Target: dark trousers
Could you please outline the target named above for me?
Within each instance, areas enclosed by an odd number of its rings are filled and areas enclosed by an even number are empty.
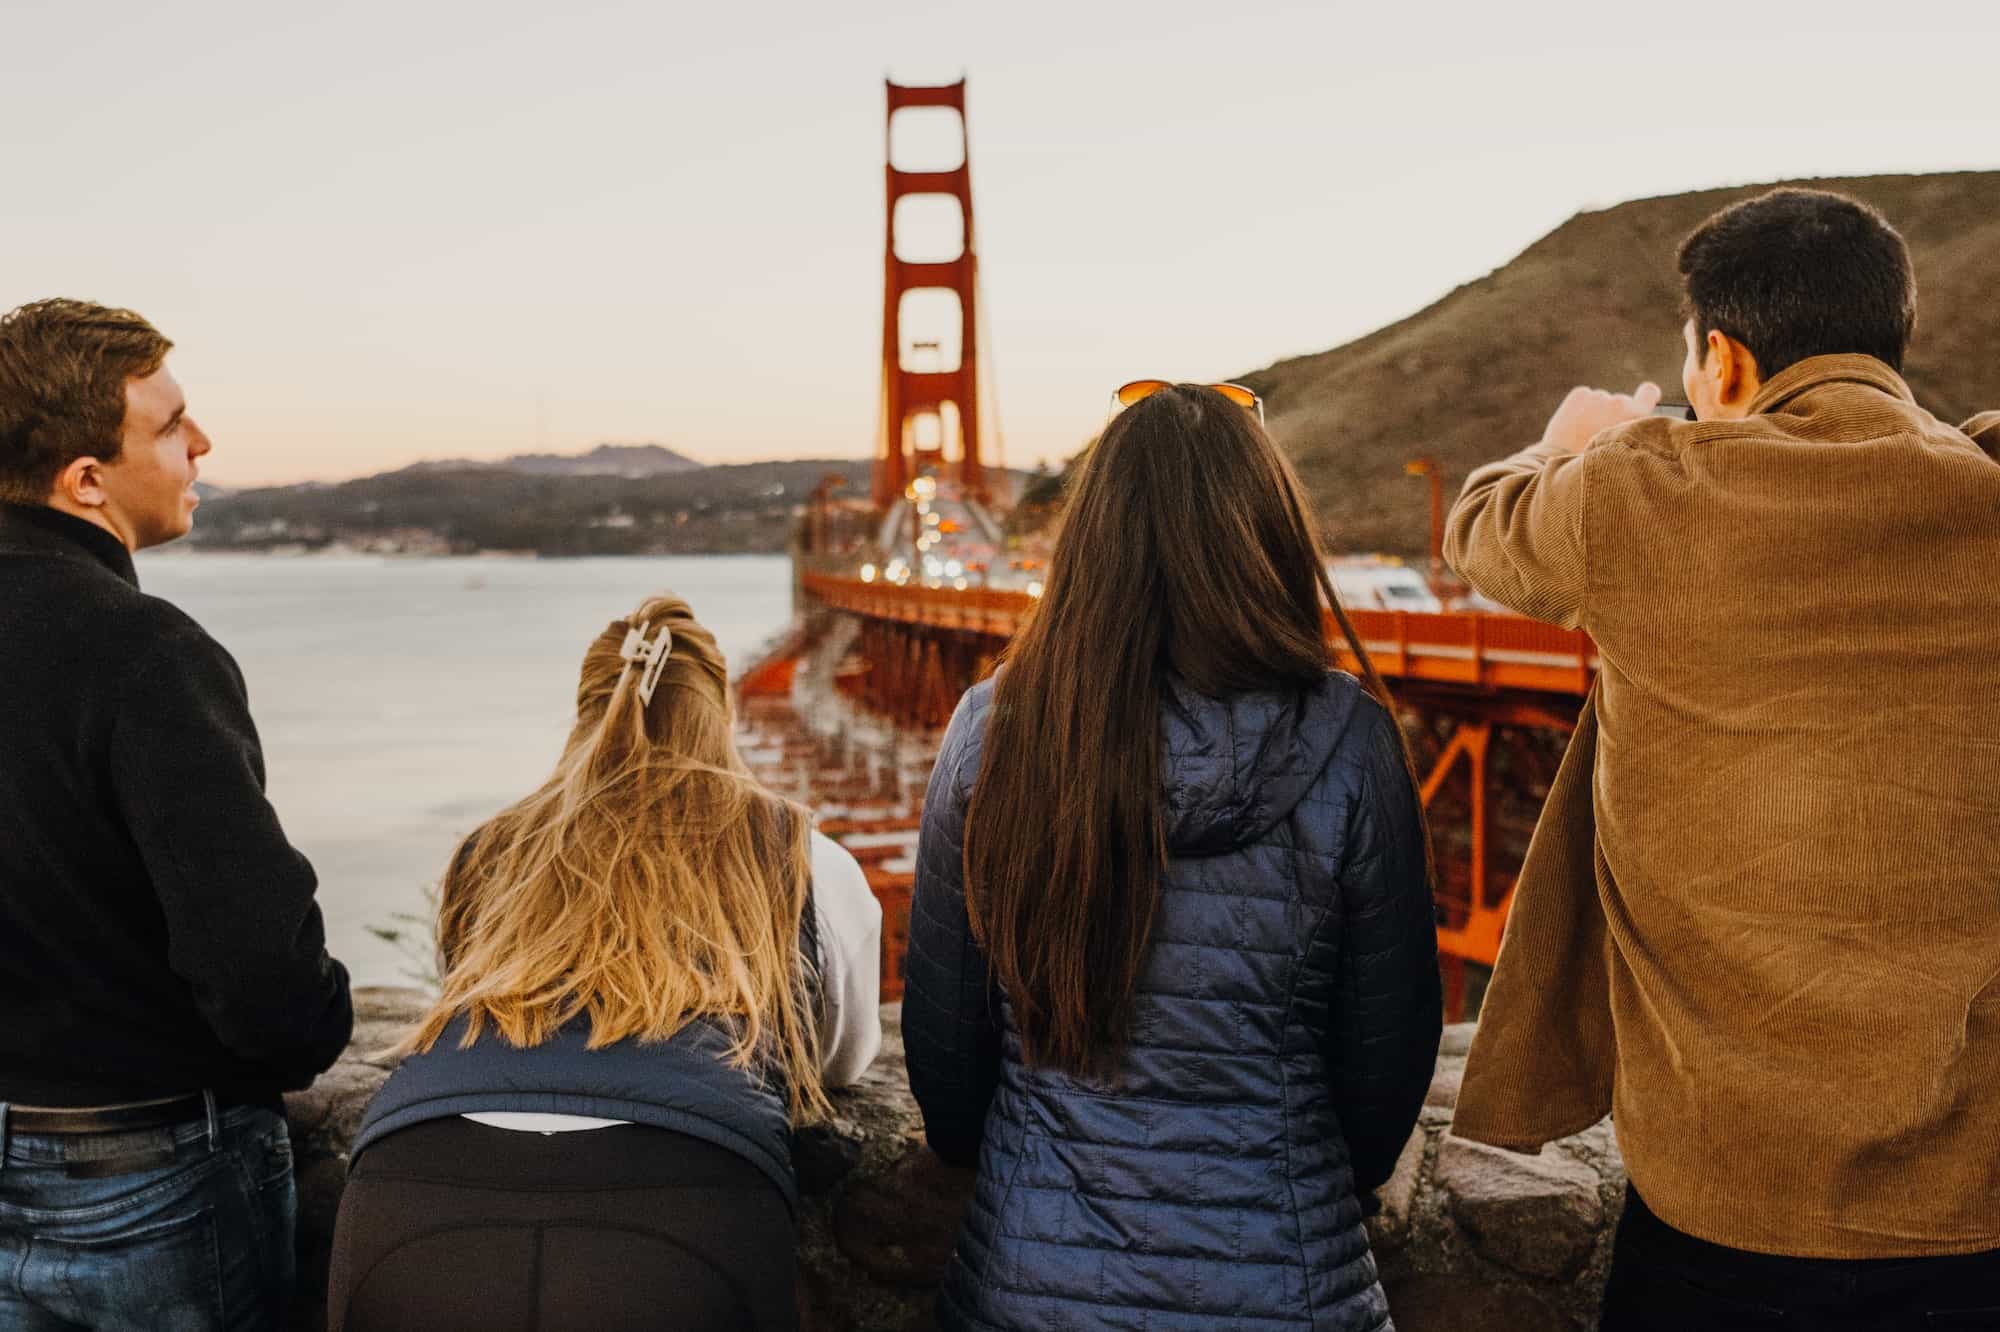
[[[0,1105],[0,1332],[137,1332],[142,1328],[172,1332],[249,1331],[281,1327],[293,1286],[295,1194],[289,1136],[285,1120],[271,1109],[243,1106],[215,1110],[179,1126],[119,1133],[31,1135],[7,1131]]]
[[[1917,1332],[1929,1329],[2000,1332],[2000,1250],[1960,1256],[1850,1260],[1790,1257],[1747,1252],[1709,1243],[1677,1231],[1656,1217],[1633,1189],[1616,1232],[1611,1270],[1605,1293],[1600,1332],[1760,1332]]]
[[[789,1332],[796,1327],[796,1228],[783,1194],[763,1172],[735,1153],[678,1133],[636,1124],[551,1134],[505,1130],[454,1117],[413,1124],[370,1145],[356,1161],[340,1205],[332,1261],[328,1323],[333,1332],[455,1332],[624,1332],[628,1329],[673,1329],[677,1332]]]

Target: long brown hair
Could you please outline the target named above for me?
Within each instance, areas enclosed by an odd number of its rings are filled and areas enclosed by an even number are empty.
[[[972,927],[1010,1001],[1029,1061],[1073,1073],[1088,1074],[1102,1051],[1122,1039],[1150,938],[1166,856],[1159,748],[1160,707],[1168,676],[1209,697],[1316,683],[1333,667],[1321,607],[1333,612],[1376,697],[1389,699],[1335,595],[1298,480],[1284,457],[1249,413],[1209,388],[1183,384],[1154,393],[1112,419],[1075,476],[1040,604],[1011,645],[996,690],[965,836],[965,882]]]
[[[578,689],[576,721],[553,774],[540,788],[477,829],[458,850],[441,886],[437,934],[443,976],[441,997],[401,1049],[427,1051],[456,1017],[467,1016],[467,1046],[490,1024],[517,1047],[540,1044],[573,1018],[588,1014],[592,1049],[630,1037],[660,1042],[698,1018],[718,1018],[733,1035],[732,1062],[783,1075],[795,1120],[826,1112],[799,934],[809,883],[809,816],[756,782],[735,748],[725,662],[713,637],[678,597],[662,594],[609,625],[585,652]],[[628,630],[644,625],[649,638],[668,628],[672,646],[650,705],[639,697],[640,668],[620,655]]]

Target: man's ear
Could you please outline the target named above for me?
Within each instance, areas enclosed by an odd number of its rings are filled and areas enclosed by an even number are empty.
[[[76,458],[58,474],[52,498],[80,508],[100,508],[107,502],[108,496],[103,486],[101,472],[104,463],[93,455]]]
[[[1746,346],[1717,329],[1710,329],[1707,334],[1707,369],[1715,388],[1718,404],[1731,407],[1747,406],[1762,384],[1755,357]]]

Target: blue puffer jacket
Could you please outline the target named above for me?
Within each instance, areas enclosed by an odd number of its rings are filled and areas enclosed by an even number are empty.
[[[965,808],[977,772],[993,682],[969,690],[949,727],[927,796],[912,914],[903,1025],[909,1070],[932,1146],[947,1160],[978,1164],[977,1187],[940,1295],[940,1320],[947,1329],[1144,1329],[1148,1332],[1213,1332],[1223,1328],[1375,1331],[1392,1327],[1362,1223],[1364,1197],[1385,1180],[1417,1117],[1434,1065],[1442,1015],[1432,905],[1426,886],[1418,807],[1391,717],[1349,675],[1334,673],[1313,689],[1212,699],[1172,689],[1161,716],[1169,857],[1149,960],[1139,982],[1129,1043],[1100,1080],[1027,1068],[1011,1014],[969,932],[961,875]]]

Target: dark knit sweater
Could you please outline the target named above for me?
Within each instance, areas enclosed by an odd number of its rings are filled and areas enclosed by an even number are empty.
[[[353,1025],[346,971],[327,955],[311,866],[288,843],[264,794],[264,767],[241,676],[230,656],[184,613],[140,591],[130,555],[112,534],[54,510],[0,504],[0,1102],[35,1105],[97,1105],[211,1088],[229,1099],[270,1101],[279,1090],[304,1087],[340,1054]]]

